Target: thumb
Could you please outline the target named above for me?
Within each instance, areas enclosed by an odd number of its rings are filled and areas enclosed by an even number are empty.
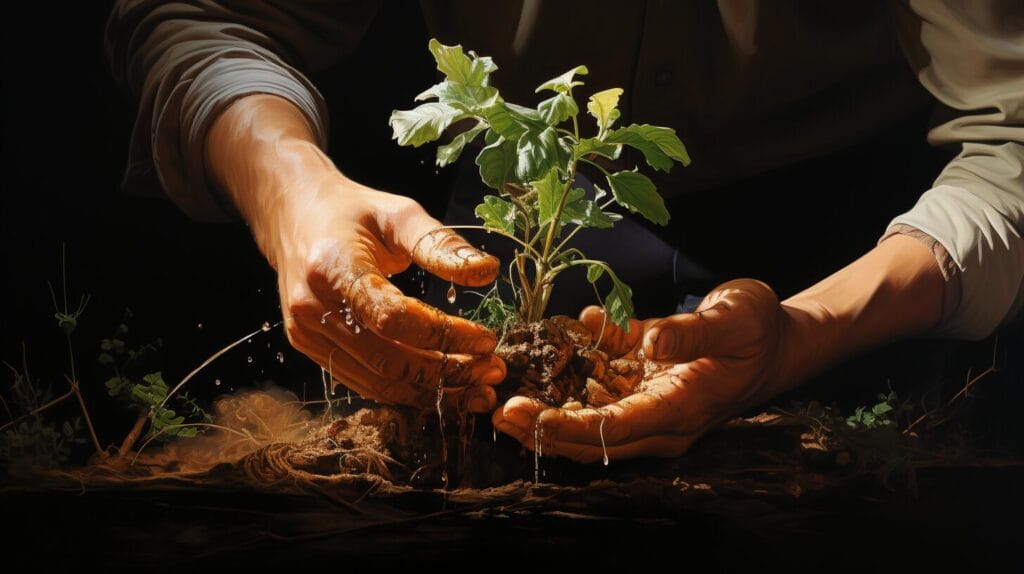
[[[498,259],[474,247],[459,235],[450,229],[444,228],[441,222],[432,217],[417,205],[417,209],[409,212],[396,234],[398,241],[416,264],[434,275],[464,286],[483,286],[494,281],[500,268]]]
[[[719,353],[721,345],[729,339],[726,332],[731,319],[727,311],[722,305],[717,305],[699,312],[674,315],[653,323],[645,334],[643,344],[644,353],[649,359],[660,362],[682,363]]]

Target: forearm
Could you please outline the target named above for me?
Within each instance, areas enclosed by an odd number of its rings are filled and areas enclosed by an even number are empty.
[[[781,303],[785,318],[779,366],[772,383],[776,392],[785,391],[834,364],[863,351],[890,341],[924,332],[939,322],[942,310],[944,279],[933,255],[923,243],[907,236],[896,235],[887,239],[859,259],[815,285]]]

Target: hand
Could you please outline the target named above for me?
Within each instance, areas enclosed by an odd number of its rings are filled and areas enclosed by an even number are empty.
[[[247,221],[259,246],[277,272],[286,333],[291,344],[330,372],[331,376],[365,397],[388,403],[434,406],[441,386],[449,405],[459,402],[475,412],[493,410],[497,398],[491,386],[505,379],[505,365],[492,354],[496,336],[483,326],[446,314],[400,292],[386,277],[404,270],[413,262],[449,282],[478,287],[496,279],[498,260],[479,251],[428,214],[412,199],[368,188],[344,177],[314,143],[304,116],[290,103],[274,96],[254,95],[238,99],[215,122],[207,138],[207,169]]]
[[[686,451],[704,432],[775,394],[787,317],[774,292],[764,283],[742,278],[722,284],[705,297],[695,313],[645,321],[631,320],[629,334],[608,323],[600,346],[612,357],[633,356],[642,348],[644,356],[665,367],[634,394],[602,408],[571,411],[553,408],[533,399],[514,397],[492,415],[495,427],[533,449],[535,424],[541,419],[543,453],[561,455],[584,463],[603,459],[602,437],[611,460],[642,456],[676,457]],[[602,308],[588,307],[580,317],[596,336],[604,323]]]

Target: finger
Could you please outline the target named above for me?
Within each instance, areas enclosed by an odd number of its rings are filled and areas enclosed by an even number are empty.
[[[646,437],[666,434],[666,429],[678,429],[687,423],[686,427],[700,428],[699,419],[690,413],[691,408],[674,406],[688,404],[685,396],[677,396],[671,405],[661,394],[667,392],[686,392],[686,384],[679,374],[668,374],[648,382],[652,390],[635,394],[598,409],[590,408],[571,411],[550,407],[536,400],[523,397],[513,397],[494,413],[493,422],[504,432],[517,438],[532,436],[539,419],[544,435],[553,441],[594,445],[624,445]]]
[[[641,339],[644,331],[644,322],[632,318],[629,323],[630,327],[628,333],[621,329],[608,318],[604,308],[599,306],[588,306],[580,313],[580,320],[596,337],[600,336],[600,349],[608,353],[611,358],[618,358],[634,350]]]
[[[467,286],[482,286],[494,281],[500,268],[498,259],[474,247],[451,229],[443,228],[441,223],[420,209],[418,214],[411,216],[408,223],[398,234],[400,243],[407,251],[416,263],[431,273],[443,279]]]
[[[385,381],[412,383],[417,377],[430,381],[435,381],[444,376],[446,386],[464,387],[476,384],[494,385],[503,381],[506,375],[505,363],[498,357],[493,355],[478,356],[462,354],[450,354],[413,348],[399,342],[383,339],[369,331],[356,331],[358,324],[336,314],[330,314],[318,327],[335,345],[359,360],[361,364],[378,375]]]
[[[381,337],[398,341],[411,347],[454,353],[483,354],[492,352],[497,342],[496,335],[484,326],[462,318],[450,316],[414,298],[406,296],[392,284],[374,267],[366,266],[353,271],[334,267],[310,275],[309,280],[310,287],[319,299],[341,311],[343,305],[348,305],[355,320]]]
[[[643,347],[645,355],[653,361],[683,363],[714,354],[724,339],[724,332],[729,326],[728,306],[721,302],[713,307],[694,313],[677,314],[655,322],[648,329],[644,337]]]

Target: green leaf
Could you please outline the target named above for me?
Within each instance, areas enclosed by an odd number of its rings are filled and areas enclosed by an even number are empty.
[[[478,205],[475,209],[475,213],[478,218],[482,220],[485,227],[497,230],[502,231],[508,234],[513,234],[515,229],[515,209],[512,203],[496,196],[488,195],[483,198],[483,203]]]
[[[620,113],[617,108],[619,99],[623,92],[622,88],[611,88],[592,95],[588,102],[587,108],[589,112],[597,121],[600,132],[602,133],[608,129],[620,117]]]
[[[595,283],[604,273],[604,266],[599,264],[588,264],[587,269],[587,280],[591,283]]]
[[[408,111],[394,110],[389,120],[389,124],[393,129],[393,138],[402,146],[410,145],[417,147],[425,143],[438,139],[443,131],[454,121],[464,117],[465,113],[444,103],[430,102]]]
[[[498,101],[498,92],[496,88],[485,86],[469,86],[455,82],[443,81],[416,96],[415,101],[420,101],[431,98],[437,98],[439,102],[468,113],[474,114],[492,106]]]
[[[114,363],[113,356],[109,353],[104,352],[99,355],[97,360],[100,365],[109,365]]]
[[[531,130],[539,132],[549,127],[537,111],[526,107],[500,101],[481,112],[485,119],[496,133],[509,140],[516,141],[526,132]]]
[[[499,138],[482,149],[475,160],[480,169],[481,180],[490,187],[499,191],[503,191],[504,185],[509,179],[517,163],[516,146],[515,142],[506,140]],[[487,136],[495,132],[488,131]]]
[[[545,90],[554,91],[560,93],[569,92],[575,86],[583,85],[583,81],[574,81],[575,75],[587,75],[589,72],[586,66],[580,65],[540,85],[535,91],[535,94]]]
[[[113,347],[113,346],[112,342],[108,339],[102,339],[100,345],[101,350],[104,351],[111,351]]]
[[[579,113],[579,108],[575,100],[569,92],[561,92],[541,102],[538,106],[538,111],[543,121],[549,125],[554,126],[575,116]]]
[[[628,334],[629,331],[629,319],[633,316],[634,310],[632,300],[632,292],[629,286],[622,282],[614,274],[609,274],[613,281],[613,287],[611,292],[607,296],[604,303],[605,309],[613,323]]]
[[[890,404],[886,403],[880,403],[875,405],[872,409],[872,413],[876,415],[883,415],[893,410],[893,408]]]
[[[443,167],[455,162],[461,154],[465,146],[476,138],[479,134],[487,129],[487,124],[479,123],[466,131],[456,136],[451,143],[439,147],[437,151],[437,156],[436,163],[438,167]]]
[[[602,211],[595,202],[584,198],[584,190],[577,188],[570,191],[560,219],[563,224],[570,223],[592,228],[611,228],[617,220],[621,220],[621,215]]]
[[[517,141],[517,159],[515,169],[516,178],[520,181],[530,181],[536,179],[553,168],[559,167],[561,156],[561,148],[558,141],[557,133],[553,127],[546,126],[544,130],[538,132],[531,130],[524,132]]]
[[[683,144],[673,129],[645,124],[641,125],[633,124],[632,125],[609,132],[604,140],[609,143],[619,143],[628,145],[642,152],[648,164],[657,170],[667,172],[671,170],[673,164],[673,160],[678,161],[685,166],[690,164],[690,158]]]
[[[635,171],[623,171],[609,175],[607,179],[617,203],[659,225],[667,225],[670,216],[662,198],[657,192],[656,188],[649,178]]]
[[[531,187],[537,194],[538,218],[538,224],[543,225],[550,221],[554,214],[563,189],[563,185],[560,179],[558,169],[553,167],[540,179],[531,183]]]
[[[586,138],[580,140],[576,146],[574,152],[576,160],[590,155],[599,155],[612,160],[617,160],[621,152],[621,145],[606,143],[597,138]]]
[[[129,331],[127,324],[123,323],[119,324],[116,330],[116,334],[119,335],[124,335],[128,333]]]
[[[489,74],[498,69],[490,57],[478,57],[473,52],[469,53],[472,59],[465,54],[461,45],[449,46],[442,44],[435,39],[430,39],[428,47],[433,55],[437,64],[437,69],[443,73],[448,80],[461,83],[470,86],[486,86],[489,82]]]

